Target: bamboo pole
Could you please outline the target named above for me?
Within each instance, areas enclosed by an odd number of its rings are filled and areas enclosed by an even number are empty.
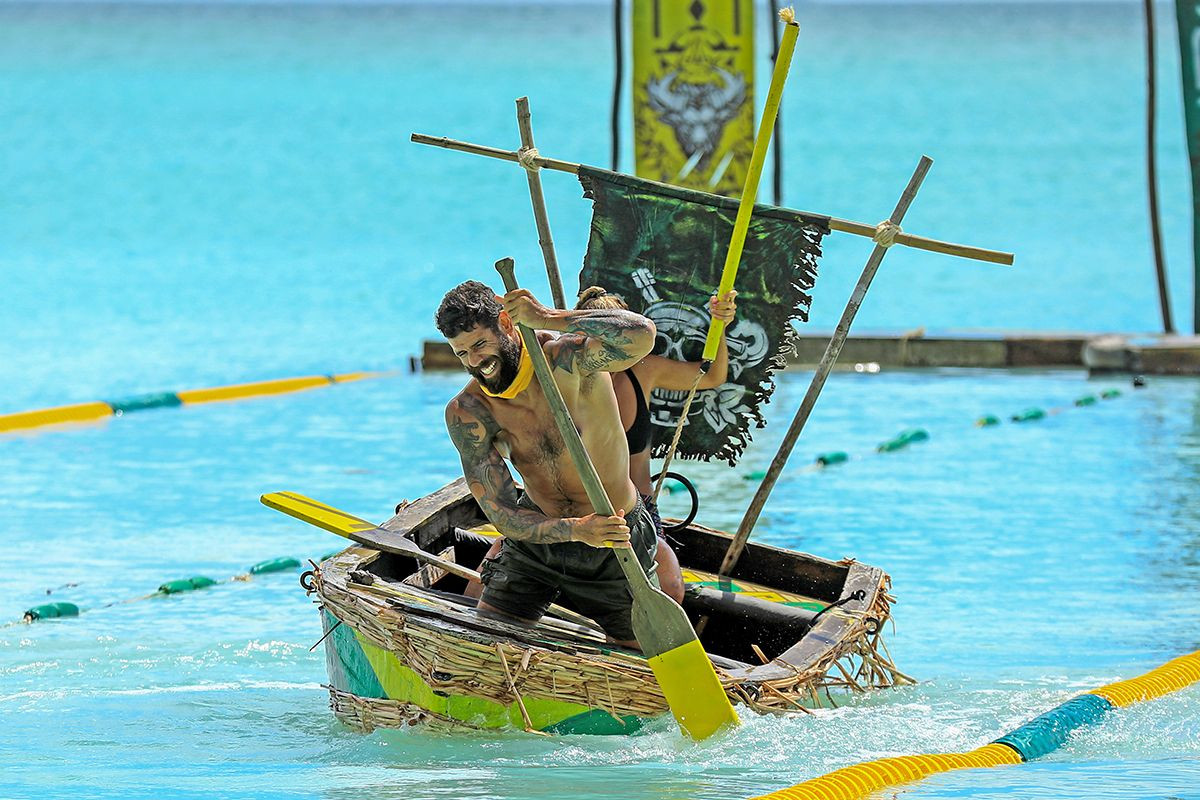
[[[554,248],[538,167],[534,165],[532,169],[527,168],[526,173],[535,221],[554,304],[558,309],[565,309],[566,305],[562,282]],[[528,154],[537,152],[534,142],[528,98],[522,97],[516,100],[518,124],[522,146],[520,151]]]
[[[783,200],[782,177],[782,124],[781,113],[777,111],[774,123],[773,146],[773,201],[776,206],[782,205]],[[780,43],[779,30],[776,24],[769,25],[772,47],[771,61],[773,68],[778,59],[780,51]],[[773,20],[777,19],[780,13],[777,0],[768,0],[769,19]]]
[[[620,142],[620,120],[621,90],[623,82],[624,51],[623,40],[623,0],[615,0],[613,21],[614,35],[614,80],[611,105],[611,168],[614,172],[619,170]]]
[[[807,421],[829,374],[848,336],[849,330],[888,248],[880,244],[876,244],[845,308],[834,334],[829,342],[802,402],[743,519],[722,563],[719,574],[723,576],[728,575],[736,564],[766,501]],[[898,227],[933,162],[928,156],[922,156],[889,221]]]
[[[1158,206],[1156,155],[1156,60],[1154,0],[1144,0],[1147,64],[1146,153],[1149,211],[1152,246],[1156,270],[1157,284],[1164,333],[1174,334],[1175,330],[1172,318],[1161,236]]]
[[[973,260],[1009,266],[1014,263],[1014,255],[1010,253],[943,241],[901,232],[895,238],[895,243],[916,249],[961,257]],[[409,137],[412,142],[498,159],[519,164],[518,152],[446,138],[414,133]],[[831,230],[872,238],[875,232],[875,225],[830,217],[829,222]],[[529,161],[542,168],[577,174],[581,164],[538,156]]]
[[[800,28],[790,8],[779,15],[785,24],[785,33],[774,64],[771,82],[753,145],[752,155],[747,171],[717,291],[717,297],[723,297],[733,289],[765,162]],[[659,478],[653,492],[653,500],[657,502],[689,415],[699,384],[715,359],[725,330],[725,322],[714,317],[710,319],[701,362],[682,407],[671,442],[664,457]],[[707,621],[705,616],[699,624],[702,630]]]

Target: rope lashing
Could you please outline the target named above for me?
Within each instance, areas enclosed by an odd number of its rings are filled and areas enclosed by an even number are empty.
[[[853,600],[854,601],[862,600],[865,596],[865,592],[860,589],[847,595],[828,605],[816,614],[813,618],[810,624],[810,628],[815,626],[822,615],[831,610],[839,607]]]
[[[703,361],[690,388],[682,409],[668,450],[663,460],[661,473],[653,492],[653,499],[656,504],[661,491],[674,455],[676,451],[684,428],[687,422],[691,406],[697,392],[700,382],[711,366],[711,362]]]
[[[531,172],[537,172],[541,167],[536,161],[541,157],[536,147],[522,147],[517,152],[517,158],[520,165],[525,169]]]
[[[888,220],[884,220],[876,226],[872,238],[875,244],[884,248],[890,248],[895,242],[896,238],[902,231],[900,226]]]

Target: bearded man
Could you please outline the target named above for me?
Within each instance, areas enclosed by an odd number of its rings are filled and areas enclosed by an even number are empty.
[[[629,453],[610,374],[636,365],[654,347],[655,327],[649,319],[633,312],[615,309],[568,311],[544,308],[527,290],[517,289],[501,297],[481,282],[468,281],[447,292],[436,314],[437,326],[472,379],[446,406],[446,425],[459,452],[466,481],[485,515],[505,538],[499,556],[485,561],[480,570],[484,588],[478,607],[484,613],[534,624],[560,594],[577,610],[595,620],[616,643],[637,646],[630,622],[632,595],[611,547],[631,547],[645,570],[651,571],[656,545],[656,527],[629,476]],[[596,515],[551,413],[517,329],[517,323],[533,329],[586,448],[617,515]],[[505,459],[515,467],[525,487],[519,492]]]

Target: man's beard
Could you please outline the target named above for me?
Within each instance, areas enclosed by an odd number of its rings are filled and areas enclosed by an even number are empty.
[[[481,368],[467,368],[468,372],[485,388],[493,394],[498,394],[504,391],[511,385],[519,370],[521,349],[519,345],[507,336],[501,335],[498,340],[498,355],[494,357],[500,362],[499,368],[490,379],[484,377]],[[486,362],[482,367],[491,362]]]

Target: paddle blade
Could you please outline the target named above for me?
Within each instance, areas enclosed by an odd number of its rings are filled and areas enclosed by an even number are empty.
[[[727,726],[737,726],[738,718],[716,674],[711,662],[697,638],[683,645],[647,660],[680,727],[692,738],[700,742]]]
[[[710,660],[704,650],[684,610],[667,595],[647,584],[634,589],[634,600],[631,620],[634,632],[673,714],[683,730],[694,740],[704,740],[726,725],[738,725],[738,719]]]
[[[264,505],[323,529],[355,541],[354,533],[376,529],[374,524],[302,495],[291,492],[277,492],[263,495],[259,499]]]

